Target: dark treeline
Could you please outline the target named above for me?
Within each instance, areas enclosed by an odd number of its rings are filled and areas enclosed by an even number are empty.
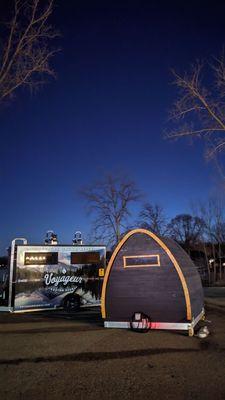
[[[205,284],[222,284],[225,280],[225,204],[221,201],[212,197],[208,202],[196,204],[193,208],[192,212],[187,214],[180,214],[169,220],[163,207],[157,204],[146,203],[143,207],[139,215],[138,226],[148,229],[158,235],[164,235],[172,238],[179,243],[190,256],[198,268],[202,279]]]

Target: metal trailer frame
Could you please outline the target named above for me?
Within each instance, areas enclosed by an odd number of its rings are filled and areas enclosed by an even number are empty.
[[[192,321],[188,322],[180,322],[182,323],[176,322],[148,322],[146,325],[146,322],[131,322],[133,323],[126,321],[104,321],[104,327],[107,328],[114,328],[131,329],[132,326],[134,329],[138,329],[161,330],[177,330],[188,331],[188,336],[193,336],[194,334],[194,328],[200,320],[204,320],[205,316],[205,312],[204,307],[197,317],[192,319]]]
[[[14,276],[16,269],[17,255],[15,251],[16,247],[21,245],[16,242],[21,241],[23,246],[29,245],[27,239],[23,238],[16,238],[12,241],[11,248],[10,260],[9,269],[9,287],[8,306],[0,306],[0,312],[23,313],[42,311],[46,311],[59,309],[57,310],[63,309],[63,307],[54,306],[56,307],[53,307],[33,308],[21,310],[15,310],[13,306],[11,305],[13,300],[13,284],[15,284],[15,276]],[[72,244],[70,245],[51,245],[51,249],[58,246],[75,248],[77,246]],[[100,306],[101,302],[101,298],[99,304],[95,304],[81,305],[81,308],[89,307]],[[100,245],[77,245],[83,247],[104,247],[106,246]],[[106,259],[106,247],[105,249],[105,261]],[[42,247],[48,246],[49,245],[40,245]],[[30,244],[29,246],[38,246],[38,245],[34,245]]]
[[[11,248],[10,260],[9,269],[9,289],[8,302],[8,306],[0,306],[0,312],[15,312],[14,309],[10,304],[12,304],[13,294],[12,295],[13,287],[13,277],[16,259],[15,258],[15,248],[17,244],[16,242],[18,241],[22,241],[22,244],[25,245],[27,244],[27,239],[23,238],[16,238],[12,241]]]

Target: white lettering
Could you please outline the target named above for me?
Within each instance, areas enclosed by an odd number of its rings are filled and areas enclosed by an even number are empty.
[[[54,276],[54,273],[46,273],[44,276],[45,286],[53,285],[57,287],[61,282],[65,287],[68,283],[81,283],[83,279],[81,278],[83,277],[75,276],[66,275],[58,276]]]

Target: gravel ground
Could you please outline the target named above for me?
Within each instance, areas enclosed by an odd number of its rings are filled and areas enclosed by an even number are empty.
[[[207,324],[211,333],[206,339],[192,338],[183,333],[159,331],[151,331],[145,334],[124,330],[103,329],[99,311],[92,309],[72,315],[68,315],[63,312],[20,314],[0,314],[0,400],[12,400],[55,399],[59,400],[76,399],[133,399],[205,399],[225,400],[225,309],[222,304],[216,305],[207,297],[207,319],[212,322]]]

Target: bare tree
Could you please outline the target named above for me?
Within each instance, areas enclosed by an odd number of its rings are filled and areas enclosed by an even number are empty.
[[[189,252],[192,246],[200,242],[204,231],[205,224],[203,219],[199,217],[192,216],[188,214],[181,214],[172,219],[168,225],[168,231],[171,237],[183,245],[185,249]]]
[[[208,159],[213,158],[215,159],[221,152],[225,150],[225,58],[223,52],[219,58],[214,58],[211,63],[202,63],[198,62],[192,66],[190,72],[183,75],[178,74],[175,70],[172,71],[175,79],[174,82],[180,94],[171,111],[170,119],[173,123],[173,127],[166,136],[173,139],[184,137],[196,138],[196,137],[205,139],[207,146],[206,155]],[[205,69],[207,79],[203,80],[204,76],[203,73]]]
[[[15,91],[20,87],[25,86],[32,90],[36,89],[45,82],[46,76],[55,76],[54,72],[49,63],[50,60],[57,50],[51,48],[49,44],[51,40],[57,36],[57,34],[50,25],[49,21],[53,8],[53,0],[48,0],[44,1],[38,0],[14,0],[14,14],[12,19],[7,25],[6,36],[3,28],[1,31],[3,35],[2,40],[2,45],[0,48],[0,102],[13,96]]]
[[[164,235],[166,234],[167,226],[167,222],[165,214],[163,208],[158,204],[153,204],[147,203],[145,204],[144,204],[142,209],[140,212],[139,217],[139,221],[138,225],[155,233],[158,235]]]
[[[216,264],[217,262],[219,265],[219,279],[222,280],[222,272],[223,268],[222,261],[222,248],[225,242],[225,207],[224,202],[217,198],[210,198],[207,202],[199,204],[198,211],[200,218],[204,219],[205,228],[204,231],[204,241],[208,243],[208,247],[211,247],[211,257],[215,260],[211,266],[213,269],[213,280],[217,281]]]
[[[106,175],[103,179],[82,190],[81,193],[87,204],[88,212],[94,216],[93,225],[93,235],[95,240],[106,240],[108,244],[115,244],[120,240],[122,235],[128,226],[128,219],[131,215],[130,208],[131,204],[138,201],[140,199],[141,195],[134,182],[125,177]]]

